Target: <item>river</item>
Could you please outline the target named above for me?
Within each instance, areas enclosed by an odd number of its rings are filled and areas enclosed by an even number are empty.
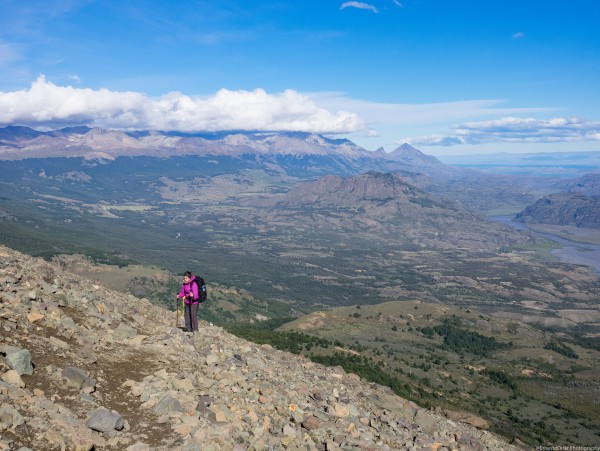
[[[556,256],[563,262],[588,266],[595,268],[596,273],[600,275],[600,245],[584,243],[580,243],[546,233],[536,232],[528,228],[525,224],[513,221],[514,216],[496,216],[489,218],[497,222],[508,225],[519,230],[527,230],[536,236],[559,243],[562,247],[552,250],[552,254]]]

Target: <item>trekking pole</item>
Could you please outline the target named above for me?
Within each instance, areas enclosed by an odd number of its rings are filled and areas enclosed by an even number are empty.
[[[179,326],[179,303],[177,298],[176,301],[176,308],[177,312],[176,319],[176,328],[180,327]]]

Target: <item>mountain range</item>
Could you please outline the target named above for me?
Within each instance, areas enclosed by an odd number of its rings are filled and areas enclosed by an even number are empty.
[[[159,263],[176,272],[199,265],[212,280],[238,283],[267,298],[306,305],[350,304],[357,289],[365,303],[418,293],[432,301],[470,302],[483,298],[493,305],[526,298],[520,292],[535,272],[541,280],[550,282],[554,276],[527,255],[509,253],[518,247],[536,246],[535,238],[484,218],[480,213],[506,209],[517,211],[537,199],[521,178],[450,167],[406,144],[389,153],[367,151],[349,141],[302,133],[261,134],[255,133],[227,133],[203,135],[151,132],[126,132],[79,127],[41,133],[25,127],[0,128],[0,217],[3,221],[0,236],[4,243],[38,255],[82,252],[105,261]],[[555,303],[561,298],[547,286],[540,297]],[[572,284],[577,292],[585,293],[587,281]],[[304,296],[303,280],[311,280],[310,296]],[[186,247],[195,249],[192,255],[180,256]],[[491,267],[498,274],[487,282]],[[512,279],[510,287],[501,283]]]
[[[536,198],[532,191],[534,187],[530,180],[502,175],[490,175],[467,169],[453,167],[442,163],[434,157],[426,155],[406,143],[389,153],[382,150],[369,151],[345,139],[332,139],[320,135],[296,132],[267,134],[263,133],[241,133],[188,134],[171,132],[145,131],[128,132],[86,127],[74,127],[44,132],[18,126],[0,128],[0,161],[16,161],[28,159],[81,158],[87,166],[105,163],[120,158],[146,157],[163,159],[187,157],[198,157],[202,162],[199,175],[218,160],[221,167],[227,165],[227,172],[238,172],[245,169],[257,169],[278,177],[286,175],[301,181],[327,175],[350,176],[370,171],[397,172],[419,188],[453,199],[471,210],[482,211],[504,208],[508,205],[530,205]]]
[[[261,133],[236,133],[190,134],[170,132],[144,131],[128,132],[97,128],[79,127],[46,132],[34,130],[27,127],[10,126],[0,129],[0,156],[4,159],[63,157],[74,157],[95,158],[102,156],[109,159],[121,156],[153,156],[158,157],[188,155],[241,155],[246,154],[269,155],[324,155],[333,154],[356,158],[368,154],[373,159],[386,159],[383,151],[369,152],[346,139],[330,139],[319,135],[297,132],[267,134]]]

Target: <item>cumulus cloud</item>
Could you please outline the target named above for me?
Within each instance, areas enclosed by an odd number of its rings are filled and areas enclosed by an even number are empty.
[[[196,98],[177,92],[172,92],[157,98],[152,98],[138,92],[117,92],[104,89],[75,88],[71,86],[59,86],[40,76],[29,89],[9,92],[0,92],[0,124],[18,124],[48,128],[79,124],[120,129],[143,129],[187,131],[254,130],[277,131],[302,131],[320,133],[346,133],[364,129],[364,123],[357,114],[345,111],[331,112],[319,106],[309,97],[293,90],[270,94],[261,89],[250,91],[234,91],[222,89],[208,98]]]
[[[554,118],[546,120],[531,118],[520,118],[508,117],[500,119],[487,121],[470,122],[452,127],[453,133],[448,136],[440,136],[436,135],[413,138],[407,138],[407,141],[414,145],[429,146],[448,146],[460,144],[517,143],[547,143],[596,141],[600,140],[600,122],[587,120],[575,117],[561,118]]]
[[[340,6],[340,10],[350,7],[360,9],[369,10],[375,13],[379,13],[378,12],[377,8],[373,5],[361,2],[353,1],[348,1],[350,2],[345,2]]]

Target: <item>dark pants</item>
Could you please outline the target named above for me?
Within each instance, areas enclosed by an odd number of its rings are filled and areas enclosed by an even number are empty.
[[[193,304],[185,304],[184,313],[185,321],[185,325],[186,331],[191,332],[198,332],[198,321],[197,317],[198,307],[198,302]]]

